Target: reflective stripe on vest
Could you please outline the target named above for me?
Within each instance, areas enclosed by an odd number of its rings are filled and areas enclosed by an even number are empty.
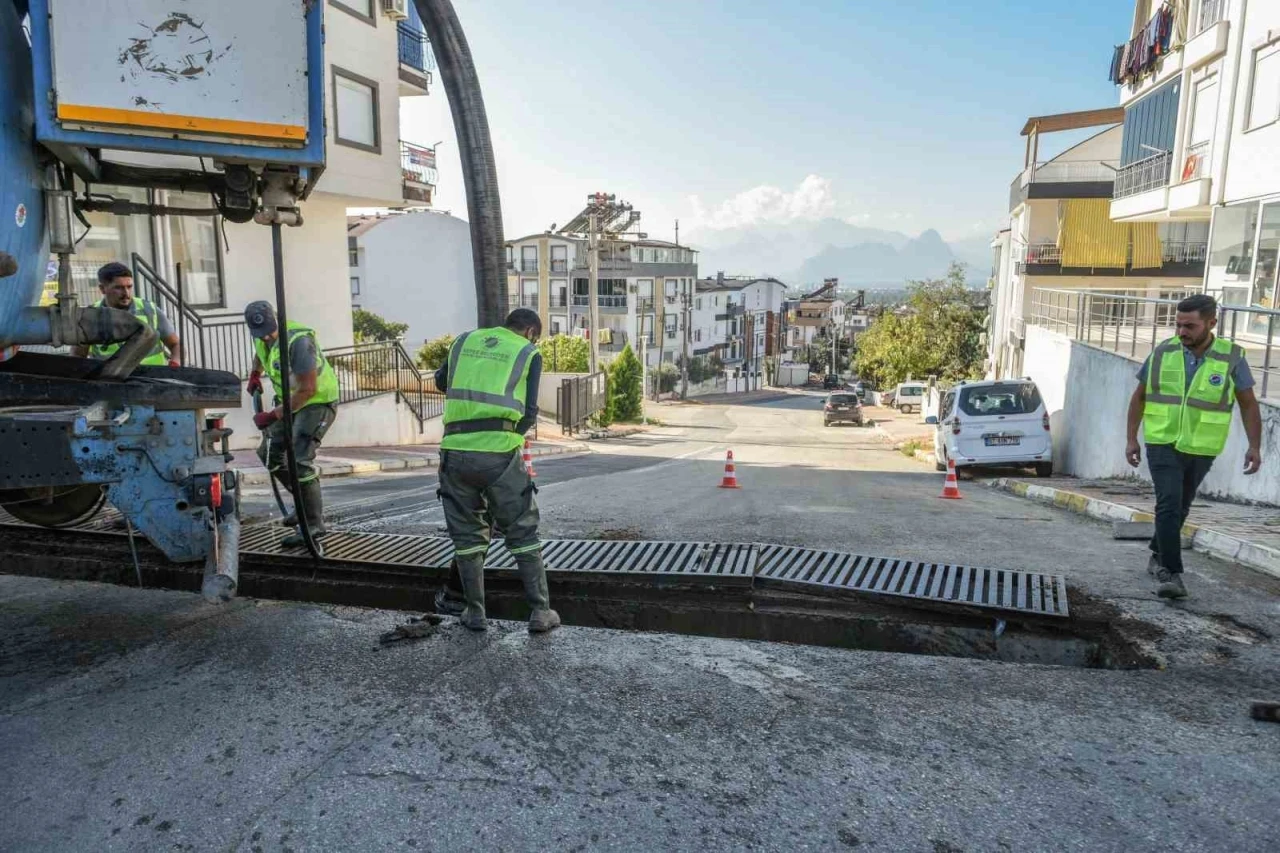
[[[303,405],[336,403],[341,395],[337,376],[325,357],[313,329],[291,320],[287,325],[288,344],[290,348],[299,337],[310,336],[316,351],[317,358],[316,377],[316,391]],[[280,335],[269,347],[262,339],[254,338],[255,353],[277,395],[280,393],[282,382],[279,354]],[[291,368],[290,387],[292,393],[298,386],[297,374]]]
[[[1223,451],[1229,434],[1235,387],[1232,371],[1245,356],[1243,348],[1216,337],[1188,386],[1183,348],[1179,338],[1170,338],[1153,351],[1147,373],[1146,398],[1143,417],[1145,440],[1152,444],[1173,444],[1178,451],[1194,455],[1217,456]]]
[[[449,354],[449,374],[443,421],[446,429],[452,424],[474,421],[505,421],[514,424],[524,417],[528,373],[536,347],[524,338],[505,328],[489,328],[465,333],[455,340]],[[486,430],[446,434],[441,443],[443,449],[502,452],[511,451],[522,444],[523,437],[512,430]]]
[[[133,297],[129,311],[158,334],[152,351],[139,363],[145,365],[168,365],[168,360],[162,342],[159,338],[159,313],[154,303],[139,297]],[[121,348],[122,343],[94,345],[90,347],[90,357],[106,360]],[[105,299],[101,299],[92,307],[113,307],[106,305]]]

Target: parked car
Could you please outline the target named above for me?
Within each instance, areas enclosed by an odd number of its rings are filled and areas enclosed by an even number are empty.
[[[824,390],[831,390],[843,387],[843,383],[840,377],[835,374],[828,374],[824,376],[823,383]]]
[[[924,383],[916,382],[905,382],[899,384],[893,392],[892,406],[904,414],[913,410],[919,412],[923,403],[926,387]]]
[[[849,391],[843,391],[830,394],[825,401],[823,409],[824,426],[829,426],[835,423],[851,423],[860,427],[864,423],[862,406],[855,392]]]
[[[948,460],[954,461],[957,469],[970,466],[1015,467],[1033,466],[1038,477],[1051,477],[1053,470],[1050,419],[1037,386],[1030,379],[963,382],[944,393],[941,399],[935,439],[935,457],[938,471],[946,470]]]

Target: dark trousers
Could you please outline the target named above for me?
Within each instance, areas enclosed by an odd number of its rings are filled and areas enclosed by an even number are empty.
[[[1173,573],[1181,573],[1183,569],[1181,550],[1181,530],[1186,521],[1197,490],[1213,464],[1215,457],[1192,455],[1177,451],[1173,445],[1157,445],[1147,444],[1146,449],[1148,466],[1156,493],[1155,534],[1149,546],[1162,567]]]

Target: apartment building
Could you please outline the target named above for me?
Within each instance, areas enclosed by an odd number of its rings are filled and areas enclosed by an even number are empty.
[[[1061,304],[1075,291],[1172,299],[1199,290],[1204,273],[1208,238],[1208,220],[1174,219],[1113,219],[1117,183],[1121,172],[1126,113],[1121,107],[1089,111],[1032,117],[1021,131],[1026,140],[1024,165],[1011,183],[1009,197],[1009,225],[995,236],[991,295],[988,375],[998,378],[1024,373],[1025,324],[1042,304]],[[1046,161],[1039,158],[1042,138],[1053,133],[1103,128],[1090,137]],[[1124,310],[1121,306],[1098,301],[1099,311]]]
[[[406,4],[408,18],[384,14],[382,0],[329,0],[324,5],[327,163],[324,173],[302,209],[304,225],[284,230],[284,267],[291,317],[314,326],[327,348],[351,344],[351,283],[348,274],[347,208],[401,206],[429,202],[435,181],[431,149],[400,139],[399,98],[428,95],[432,80],[433,59],[413,3]],[[181,265],[183,304],[208,326],[233,327],[248,301],[275,298],[269,229],[252,223],[234,224],[213,217],[129,216],[89,212],[90,229],[75,254],[73,279],[83,299],[97,300],[96,269],[109,260],[138,260],[175,290]],[[93,192],[133,200],[193,208],[209,207],[209,199],[198,194],[95,185]],[[207,346],[245,348],[248,341],[228,331],[208,335]],[[125,155],[118,159],[145,163],[148,155]],[[184,323],[185,335],[198,332]]]
[[[1184,0],[1162,6],[1143,0],[1136,3],[1129,52],[1147,63],[1121,81],[1121,105],[1125,111],[1122,161],[1110,215],[1119,220],[1193,221],[1209,226],[1208,262],[1203,281],[1205,290],[1228,305],[1276,309],[1277,252],[1280,248],[1280,59],[1280,8],[1270,0]],[[1170,17],[1168,48],[1155,57],[1134,49],[1135,41],[1162,25],[1162,16]],[[1240,317],[1251,329],[1237,331],[1264,337],[1272,321],[1263,313]]]
[[[652,367],[662,362],[673,363],[683,351],[697,270],[696,252],[677,243],[632,237],[602,243],[598,272],[597,303],[600,322],[600,352],[603,362],[617,355],[627,344]],[[548,334],[590,335],[590,315],[588,251],[586,240],[546,231],[507,243],[508,289],[511,307],[527,307],[538,311]]]
[[[786,285],[773,277],[727,276],[722,272],[715,277],[697,281],[694,308],[693,354],[717,351],[729,375],[747,375],[753,377],[763,372],[764,359],[777,355],[780,347],[778,335]]]
[[[477,325],[477,305],[470,228],[466,221],[446,213],[425,209],[418,209],[348,217],[348,258],[352,310],[360,308],[409,326],[402,343],[412,353],[426,341],[448,334],[456,335]]]

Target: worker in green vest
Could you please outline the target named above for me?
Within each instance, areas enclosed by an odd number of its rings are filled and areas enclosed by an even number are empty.
[[[535,500],[536,485],[522,464],[524,433],[536,423],[538,390],[542,361],[536,345],[542,326],[539,316],[530,309],[515,309],[501,327],[477,329],[459,336],[453,343],[445,363],[435,373],[437,387],[446,393],[439,473],[439,491],[449,533],[452,540],[466,605],[459,620],[469,629],[485,630],[483,567],[490,542],[491,524],[503,533],[508,552],[514,557],[531,611],[528,630],[537,634],[558,628],[561,619],[551,607],[538,534],[539,515]]]
[[[255,415],[254,424],[265,433],[257,454],[274,477],[295,497],[295,512],[283,520],[287,526],[297,526],[297,502],[301,497],[309,530],[314,538],[324,534],[322,497],[319,474],[313,462],[324,436],[334,421],[339,394],[339,383],[333,368],[327,361],[312,328],[290,321],[286,330],[289,349],[290,385],[290,409],[292,413],[292,434],[298,481],[292,482],[287,466],[282,402],[278,396],[281,386],[280,337],[277,319],[272,304],[257,300],[245,308],[245,319],[254,340],[255,356],[247,388],[249,393],[262,392],[262,376],[269,378],[277,396],[274,408]],[[296,531],[282,540],[282,546],[299,546],[305,544],[301,532]]]
[[[1248,446],[1244,456],[1243,473],[1250,476],[1261,468],[1262,420],[1244,348],[1215,336],[1217,302],[1210,296],[1201,294],[1186,298],[1177,304],[1176,336],[1157,345],[1138,373],[1139,384],[1131,399],[1128,412],[1126,460],[1132,467],[1140,465],[1142,453],[1138,438],[1139,422],[1143,426],[1148,466],[1156,493],[1155,534],[1150,543],[1149,572],[1157,578],[1160,597],[1178,599],[1188,596],[1182,576],[1181,533],[1197,490],[1228,441],[1234,404],[1238,402]]]
[[[108,307],[129,311],[158,334],[152,351],[139,363],[143,365],[179,367],[181,361],[181,343],[172,323],[151,300],[133,296],[134,282],[131,270],[121,262],[111,262],[100,268],[97,275],[102,298],[93,307]],[[73,347],[73,354],[79,357],[91,357],[104,360],[112,356],[121,347],[120,343],[111,344]]]

